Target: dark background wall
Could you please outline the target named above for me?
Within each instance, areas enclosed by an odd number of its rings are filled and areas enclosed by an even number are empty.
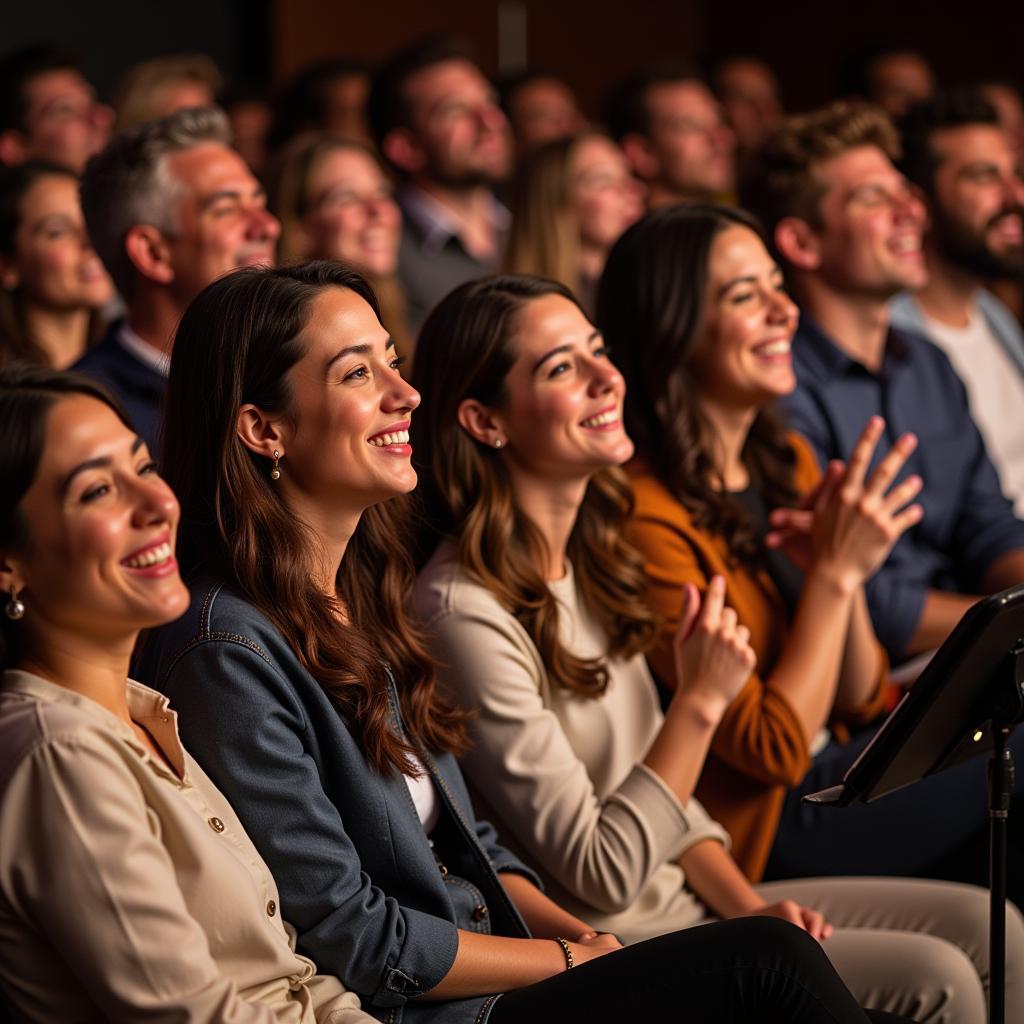
[[[791,107],[808,107],[833,96],[838,66],[855,49],[887,39],[909,41],[928,55],[946,82],[990,76],[1017,78],[1024,72],[1024,0],[975,0],[952,5],[916,0],[862,0],[858,2],[703,0],[390,0],[104,0],[96,4],[76,0],[5,0],[0,19],[0,52],[37,38],[52,38],[78,50],[90,77],[106,95],[122,69],[146,56],[192,50],[211,54],[230,79],[276,81],[317,56],[347,55],[375,61],[402,43],[428,30],[456,31],[474,41],[486,70],[510,68],[522,60],[558,70],[576,85],[589,112],[597,113],[603,88],[639,62],[658,56],[700,57],[736,49],[762,56],[777,68]]]

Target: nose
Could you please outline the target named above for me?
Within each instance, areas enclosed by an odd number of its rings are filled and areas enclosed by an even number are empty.
[[[397,370],[391,370],[382,400],[381,407],[386,411],[413,411],[420,405],[421,399],[420,393],[404,379]]]
[[[150,527],[164,523],[173,524],[177,522],[179,507],[173,492],[163,479],[153,474],[133,478],[134,486],[132,497],[134,502],[133,513],[133,525],[141,527]]]
[[[250,213],[247,236],[250,240],[261,241],[275,241],[280,234],[280,222],[267,208],[261,205],[252,205]]]
[[[907,183],[905,187],[896,194],[895,213],[897,219],[923,225],[926,217],[926,207],[920,192],[914,187]]]
[[[614,391],[625,386],[620,372],[612,361],[606,357],[599,358],[591,356],[591,376],[588,391],[595,396]]]
[[[786,292],[778,289],[772,289],[769,310],[769,315],[773,323],[795,323],[798,316],[798,309],[796,305]]]

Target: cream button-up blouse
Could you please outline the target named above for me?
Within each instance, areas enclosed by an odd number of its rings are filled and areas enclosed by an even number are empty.
[[[154,1021],[308,1024],[370,1024],[373,1020],[335,977],[317,975],[313,963],[294,952],[294,933],[281,919],[275,882],[225,799],[180,745],[175,715],[162,695],[129,680],[128,703],[133,719],[147,729],[174,769],[152,756],[125,723],[90,699],[23,671],[5,671],[0,682],[0,983],[17,1011],[31,1022]]]

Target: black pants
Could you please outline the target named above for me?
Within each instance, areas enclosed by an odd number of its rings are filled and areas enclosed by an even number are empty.
[[[987,867],[984,841],[978,843],[978,876],[932,870],[980,835],[983,841],[987,830],[986,783],[987,757],[981,756],[873,802],[840,809],[802,804],[802,795],[837,785],[876,731],[870,728],[859,733],[845,747],[832,742],[816,756],[803,782],[787,794],[764,880],[841,875],[882,875],[942,877],[985,884]],[[1010,816],[1012,830],[1022,823],[1018,809],[1024,789],[1024,727],[1015,731],[1010,743],[1017,766],[1014,809]]]
[[[902,1019],[884,1014],[868,1014],[858,1007],[815,940],[794,926],[772,918],[747,918],[704,925],[672,933],[613,952],[537,984],[506,993],[495,1003],[490,1024],[566,1024],[571,1021],[600,1022],[678,1022],[685,1024],[863,1024]]]

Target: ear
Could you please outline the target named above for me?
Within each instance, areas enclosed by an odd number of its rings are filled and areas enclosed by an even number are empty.
[[[20,276],[13,260],[6,256],[0,255],[0,288],[7,291],[13,291],[20,285]]]
[[[11,594],[12,588],[19,593],[25,585],[25,581],[16,557],[4,552],[0,552],[0,606],[5,605]]]
[[[774,239],[776,247],[786,263],[799,270],[812,271],[819,269],[822,259],[820,238],[807,221],[796,217],[784,217],[776,226]]]
[[[0,162],[9,166],[16,166],[28,160],[27,139],[18,131],[10,130],[0,134]]]
[[[251,403],[246,403],[240,408],[236,418],[236,433],[242,442],[253,452],[268,459],[273,459],[275,449],[282,457],[287,453],[280,420],[271,418],[262,410]]]
[[[653,148],[647,138],[637,133],[631,133],[624,136],[620,142],[621,147],[634,174],[645,182],[649,182],[655,179],[660,172],[660,162],[654,152]]]
[[[507,440],[507,435],[498,419],[489,408],[475,399],[465,399],[458,407],[458,421],[463,430],[472,438],[487,447],[501,447]],[[499,446],[494,443],[500,441]]]
[[[390,162],[403,171],[410,174],[418,173],[426,166],[427,160],[426,153],[416,140],[412,132],[406,128],[397,128],[392,131],[383,139],[381,149],[384,154]]]
[[[124,243],[126,252],[133,265],[142,276],[159,284],[168,285],[173,282],[175,275],[171,259],[170,247],[162,231],[152,225],[138,224],[132,226],[127,232]]]

